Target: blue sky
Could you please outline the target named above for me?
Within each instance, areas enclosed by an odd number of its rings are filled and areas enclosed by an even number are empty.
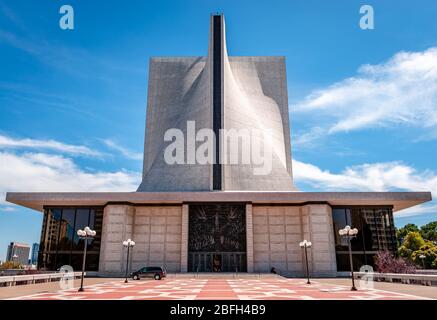
[[[140,181],[146,108],[148,59],[152,56],[199,56],[207,53],[209,13],[224,12],[226,19],[228,53],[232,55],[286,55],[295,180],[299,188],[306,191],[359,190],[428,190],[437,193],[437,24],[437,2],[432,0],[376,1],[335,0],[329,1],[204,1],[110,1],[0,0],[0,260],[4,260],[8,241],[38,242],[42,218],[40,213],[7,204],[3,199],[5,191],[71,191],[134,190]],[[409,222],[421,224],[437,219],[437,203],[433,202],[395,215],[398,227]],[[372,4],[375,11],[375,30],[359,29],[359,7],[364,4]],[[75,11],[75,30],[59,29],[59,8],[64,4],[71,4]]]

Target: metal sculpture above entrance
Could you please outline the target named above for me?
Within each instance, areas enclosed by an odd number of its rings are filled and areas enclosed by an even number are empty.
[[[245,208],[245,204],[195,204],[189,206],[189,227],[188,258],[188,271],[193,272],[244,272],[247,270],[246,261],[246,237]]]

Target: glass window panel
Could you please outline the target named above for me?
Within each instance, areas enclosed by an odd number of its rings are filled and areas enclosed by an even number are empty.
[[[75,213],[75,209],[63,209],[62,213],[62,217],[60,225],[59,239],[58,248],[58,253],[69,253],[71,250],[74,237],[74,229]]]
[[[91,209],[90,212],[90,219],[89,223],[90,227],[91,228],[96,231],[96,236],[92,239],[89,240],[88,250],[91,251],[95,252],[99,252],[100,250],[101,236],[102,226],[103,214],[103,210],[100,208],[96,209]]]
[[[47,221],[49,213],[49,210],[45,209],[44,212],[43,220],[42,225],[40,239],[40,250],[44,251],[45,250],[44,246],[48,243],[46,242],[47,226]]]
[[[366,254],[366,261],[367,265],[371,265],[375,272],[375,254]]]
[[[44,253],[39,256],[40,262],[39,260],[38,267],[42,270],[55,270],[55,259],[56,253],[51,253],[53,254],[48,253]]]
[[[366,251],[371,251],[378,250],[379,247],[378,242],[378,237],[376,223],[374,209],[361,209],[362,225],[362,230],[361,232],[364,238],[364,245]]]
[[[349,255],[347,254],[338,254],[336,255],[337,267],[337,271],[350,271]]]
[[[98,271],[99,261],[99,254],[97,254],[89,253],[88,255],[87,253],[86,266],[86,270],[89,271]]]
[[[387,250],[391,251],[396,250],[396,240],[395,231],[392,225],[391,218],[392,214],[391,209],[377,209],[375,212],[376,225],[378,237],[379,244],[378,249],[381,250]]]
[[[339,230],[343,228],[347,225],[346,214],[346,210],[342,208],[343,209],[333,209],[333,216],[334,234],[335,240],[336,250],[347,250],[348,246],[347,242],[343,236],[342,238],[339,234]]]
[[[56,258],[56,266],[55,270],[57,270],[63,266],[66,265],[71,265],[71,255],[69,254],[58,254]]]
[[[352,257],[353,261],[354,271],[359,271],[362,266],[367,265],[366,257],[365,254],[353,254]]]
[[[81,271],[82,269],[83,258],[83,254],[72,254],[71,257],[71,266],[73,267],[74,271]]]
[[[74,232],[74,239],[73,250],[77,251],[82,250],[83,250],[84,247],[83,240],[80,240],[79,236],[77,235],[77,231],[81,229],[83,230],[87,225],[88,227],[89,219],[89,209],[85,209],[81,208],[76,210],[76,216]]]
[[[351,239],[351,246],[353,251],[364,251],[363,232],[361,217],[360,213],[360,209],[356,208],[353,208],[350,212],[350,224],[351,228],[356,228],[358,229],[358,233],[356,237]]]
[[[75,208],[68,208],[46,208],[43,220],[43,224],[41,232],[41,242],[38,267],[44,270],[56,270],[63,265],[68,265],[72,264],[75,270],[81,270],[82,266],[83,246],[83,242],[78,240],[76,231],[88,225],[97,232],[96,236],[92,241],[88,240],[89,245],[87,259],[91,259],[87,263],[87,270],[98,270],[99,257],[103,215],[103,208],[77,208],[77,215]]]
[[[57,248],[57,244],[59,228],[61,219],[61,215],[62,209],[49,209],[47,212],[46,226],[44,229],[45,232],[44,237],[44,251],[49,252],[56,252]]]
[[[90,210],[89,218],[89,222],[88,224],[90,228],[94,230],[95,226],[95,215],[96,217],[95,210],[93,209]]]
[[[337,261],[337,267],[338,271],[350,271],[347,242],[343,245],[342,240],[339,240],[338,229],[346,224],[359,230],[357,237],[351,241],[354,270],[359,270],[360,266],[367,265],[374,267],[374,257],[377,252],[383,250],[388,250],[394,252],[397,250],[396,236],[394,227],[392,209],[390,208],[376,208],[354,207],[350,208],[333,208],[333,220],[336,243]]]

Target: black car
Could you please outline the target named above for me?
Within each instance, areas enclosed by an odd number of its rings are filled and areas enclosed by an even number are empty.
[[[153,278],[156,280],[160,280],[165,277],[166,277],[166,272],[164,268],[160,267],[144,267],[130,274],[134,281],[135,280],[139,280],[141,278]]]

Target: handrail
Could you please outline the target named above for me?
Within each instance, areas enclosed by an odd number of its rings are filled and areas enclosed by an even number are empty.
[[[394,279],[399,280],[408,284],[411,280],[420,281],[426,285],[430,285],[434,282],[437,282],[437,275],[421,274],[408,274],[386,273],[363,272],[362,272],[358,272],[354,273],[354,278],[360,278],[364,276],[373,278],[374,279],[386,280],[392,283]]]
[[[75,278],[81,276],[81,272],[68,272],[64,273],[54,273],[42,274],[26,275],[4,276],[0,276],[0,284],[3,283],[14,285],[18,282],[26,281],[27,283],[31,280],[31,283],[35,283],[36,280],[47,280],[47,282],[49,282],[53,279],[60,279],[66,277],[71,277]]]

